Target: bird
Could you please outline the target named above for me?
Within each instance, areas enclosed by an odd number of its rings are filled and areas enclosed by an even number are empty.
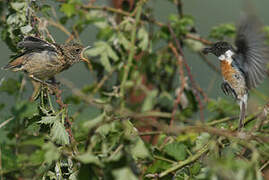
[[[248,97],[250,89],[255,88],[264,80],[267,71],[266,66],[268,62],[269,56],[268,46],[266,44],[266,37],[263,31],[263,26],[255,14],[250,14],[244,13],[241,17],[237,26],[236,30],[235,43],[234,41],[235,46],[233,46],[229,43],[225,41],[220,41],[215,43],[209,47],[204,48],[202,52],[205,54],[211,53],[218,57],[220,62],[221,72],[224,81],[221,85],[221,88],[225,95],[230,95],[234,97],[239,105],[240,109],[238,130],[242,129],[246,114]]]
[[[19,71],[23,71],[32,80],[34,88],[34,92],[31,98],[33,101],[38,96],[40,88],[42,84],[49,85],[53,85],[53,83],[48,83],[48,80],[53,80],[55,75],[69,68],[74,64],[83,61],[90,63],[89,60],[84,57],[83,54],[86,49],[90,48],[90,46],[85,48],[80,44],[75,42],[71,42],[62,44],[51,43],[47,41],[37,37],[31,36],[25,36],[22,41],[17,44],[18,48],[23,49],[23,52],[10,61],[7,65],[2,68],[5,70],[10,70],[15,72]]]

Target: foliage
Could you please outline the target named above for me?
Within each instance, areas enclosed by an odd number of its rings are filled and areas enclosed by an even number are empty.
[[[268,179],[268,160],[269,156],[268,123],[266,108],[259,113],[249,115],[246,120],[244,132],[236,132],[238,107],[233,101],[222,99],[208,99],[207,95],[193,76],[188,60],[184,55],[187,48],[194,54],[199,54],[209,41],[200,37],[196,31],[195,18],[182,12],[180,0],[166,1],[178,8],[178,14],[171,14],[168,19],[168,23],[159,22],[154,18],[150,0],[126,1],[134,3],[133,8],[128,11],[106,6],[99,6],[91,3],[86,4],[78,0],[57,1],[55,7],[43,1],[17,1],[0,2],[2,38],[14,53],[21,53],[16,45],[25,35],[37,35],[52,42],[54,34],[48,27],[54,26],[67,35],[69,40],[73,38],[78,39],[80,34],[89,27],[95,27],[98,31],[92,48],[86,51],[85,55],[91,60],[92,69],[86,66],[94,77],[92,84],[87,84],[81,89],[77,89],[73,84],[66,80],[61,81],[63,85],[70,88],[71,95],[65,97],[63,102],[69,106],[63,106],[49,88],[43,87],[38,100],[34,102],[28,101],[25,92],[30,90],[24,87],[23,77],[7,79],[0,83],[0,93],[15,97],[11,106],[0,102],[0,179],[118,179],[175,179],[179,180],[188,179]],[[222,24],[212,28],[209,38],[221,40],[234,37],[235,27],[231,24]],[[206,119],[203,119],[203,111],[207,111]],[[54,17],[56,11],[59,17]]]

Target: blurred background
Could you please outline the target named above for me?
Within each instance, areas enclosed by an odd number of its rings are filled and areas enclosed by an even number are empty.
[[[268,100],[269,84],[268,77],[256,90],[251,90],[248,105],[248,114],[243,132],[238,132],[238,120],[239,108],[232,97],[225,96],[220,87],[223,80],[218,71],[220,62],[214,55],[202,56],[201,51],[210,42],[221,40],[232,42],[235,34],[235,26],[247,2],[265,26],[269,41],[269,0],[250,1],[238,0],[103,0],[46,0],[34,1],[11,0],[13,1],[0,1],[0,7],[2,40],[0,44],[1,55],[0,66],[5,66],[19,50],[13,47],[22,39],[22,35],[35,35],[60,44],[77,37],[77,41],[86,46],[90,45],[94,47],[86,52],[93,65],[93,71],[84,63],[78,63],[56,76],[61,82],[62,97],[43,95],[33,102],[27,101],[32,93],[32,86],[28,78],[25,88],[21,92],[23,73],[0,70],[0,79],[4,80],[0,88],[0,179],[51,179],[101,179],[99,178],[121,180],[130,179],[134,180],[143,179],[235,179],[239,180],[252,179],[269,179],[269,165],[268,108],[261,109]],[[128,1],[137,3],[132,7],[119,13],[115,4]],[[179,64],[182,53],[187,65]],[[178,5],[179,1],[183,3],[182,12]],[[43,88],[43,94],[48,93],[47,89]],[[183,47],[183,53],[177,43]],[[69,106],[61,106],[62,102]]]
[[[246,4],[244,0],[236,0],[238,1],[230,0],[205,0],[201,1],[197,0],[183,0],[183,10],[184,14],[193,16],[195,23],[196,31],[203,37],[208,38],[211,28],[211,27],[226,23],[237,23],[244,7]],[[190,65],[193,76],[197,79],[200,86],[206,92],[210,98],[224,97],[225,96],[220,89],[220,85],[223,79],[215,72],[196,54],[191,52],[188,48],[184,48],[184,52],[188,63]],[[68,70],[63,72],[57,76],[66,78],[74,83],[79,88],[91,83],[94,75],[89,73],[83,64],[77,64]],[[171,3],[169,3],[165,0],[156,0],[154,1],[150,1],[149,6],[153,7],[153,13],[156,19],[162,22],[167,22],[170,15],[176,13],[177,11],[176,7]],[[260,0],[258,1],[249,1],[260,19],[265,25],[269,25],[269,15],[268,13],[269,1],[265,0]],[[93,45],[96,39],[97,29],[93,25],[89,25],[81,34],[80,39],[83,45]],[[14,55],[2,40],[0,46],[1,59],[0,64],[1,67],[11,60],[9,56]],[[57,43],[63,43],[68,37],[56,28],[50,27],[50,31]],[[251,93],[250,97],[250,102],[255,102],[249,104],[249,107],[254,106],[257,102],[264,103],[263,98],[258,98],[256,93]],[[0,72],[0,76],[5,78],[12,77],[16,78],[22,74],[20,73],[15,73],[2,70]],[[267,79],[257,88],[263,92],[268,91],[269,80]],[[12,99],[7,95],[1,92],[0,97],[2,102],[8,103],[13,103]],[[99,0],[94,3],[97,5],[112,5],[111,1],[105,0]],[[220,62],[212,55],[208,56],[209,61],[218,67]],[[43,1],[43,2],[57,7],[57,3],[53,1]],[[64,95],[71,93],[67,88],[63,86]],[[32,92],[28,91],[24,95],[27,99]],[[61,12],[57,12],[57,16],[60,18],[63,14]],[[31,87],[28,80],[27,87]],[[229,99],[233,101],[231,97],[225,97]],[[68,23],[72,24],[72,21]]]

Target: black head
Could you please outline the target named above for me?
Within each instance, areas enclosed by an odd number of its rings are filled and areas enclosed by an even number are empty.
[[[211,53],[217,56],[218,57],[225,53],[226,51],[230,50],[234,51],[232,46],[229,43],[225,42],[221,41],[223,42],[218,42],[214,44],[210,47],[209,48],[205,48],[202,52],[205,54]]]

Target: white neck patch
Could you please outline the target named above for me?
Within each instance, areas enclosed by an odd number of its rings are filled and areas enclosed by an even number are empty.
[[[228,61],[229,64],[231,64],[233,60],[232,56],[235,54],[230,50],[227,50],[225,53],[218,57],[219,60],[224,61],[222,60]]]

